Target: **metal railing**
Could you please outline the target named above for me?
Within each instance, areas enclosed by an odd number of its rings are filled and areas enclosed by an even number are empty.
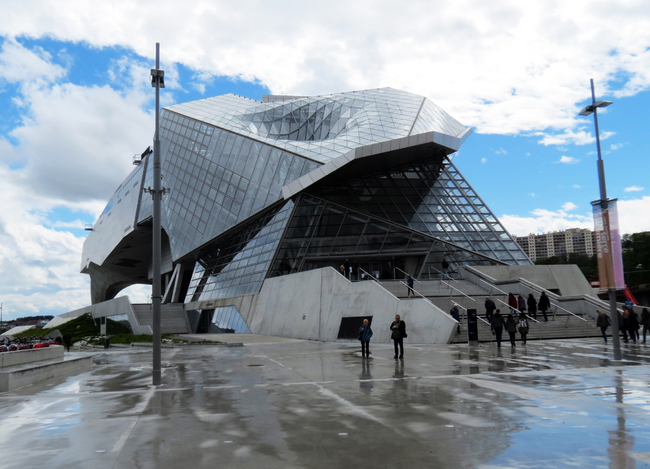
[[[408,286],[406,287],[415,294],[416,294],[426,301],[430,303],[431,305],[435,306],[435,304],[425,296],[424,295],[413,288],[409,287],[406,283],[400,280],[399,279],[399,283],[403,285]]]
[[[380,284],[382,284],[382,283],[378,278],[366,271],[360,267],[358,269],[359,272],[362,272],[366,274],[371,278],[373,279]]]
[[[519,283],[524,287],[537,293],[545,292],[547,290],[523,278],[519,278]],[[553,312],[553,318],[555,319],[557,308],[585,322],[589,322],[587,320],[579,316],[572,312],[567,309],[560,306],[556,303],[551,302],[549,298],[549,306],[556,308]],[[568,323],[568,318],[567,319],[567,325]]]
[[[452,278],[449,271],[447,274],[439,270],[434,267],[428,266],[429,278],[431,278],[431,269],[432,269],[440,275],[440,279],[445,278],[448,280],[453,280],[457,281],[457,279]]]
[[[394,277],[396,277],[395,274],[395,270],[399,271],[406,275],[406,276],[410,276],[414,279],[413,280],[419,283],[423,283],[417,279],[410,274],[401,269],[397,267],[394,267]]]
[[[451,300],[449,300],[450,302],[456,306],[457,306],[465,311],[465,318],[467,321],[467,308]],[[486,320],[482,318],[477,314],[476,316],[477,318],[478,319],[488,325],[490,325],[490,323]]]
[[[459,289],[454,287],[446,282],[442,280],[440,282],[448,286],[449,288],[454,290],[460,293],[460,294],[473,301],[477,301],[476,300],[463,292]]]

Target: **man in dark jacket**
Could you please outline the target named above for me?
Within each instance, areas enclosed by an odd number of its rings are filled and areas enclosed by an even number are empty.
[[[496,337],[498,349],[501,347],[502,334],[504,325],[503,317],[502,317],[499,309],[496,309],[496,311],[492,317],[491,324],[491,329],[493,333]]]
[[[545,322],[547,322],[548,321],[546,312],[550,307],[550,301],[545,292],[542,292],[537,306],[538,306],[539,311],[543,314]]]
[[[490,296],[486,297],[485,304],[484,304],[486,311],[486,319],[490,322],[494,311],[496,308],[496,306],[492,299],[491,301]]]
[[[460,324],[460,314],[457,303],[456,305],[455,303],[454,305],[450,311],[450,315],[458,322],[457,327],[457,333],[461,333]]]
[[[400,315],[395,315],[395,321],[391,323],[390,329],[392,332],[391,337],[393,340],[395,353],[394,358],[398,360],[398,346],[399,348],[399,358],[403,358],[404,352],[403,339],[407,337],[405,326],[405,322],[401,320]]]

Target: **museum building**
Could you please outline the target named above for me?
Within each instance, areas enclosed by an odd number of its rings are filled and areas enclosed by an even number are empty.
[[[531,265],[531,261],[451,161],[471,131],[425,97],[387,88],[309,97],[267,95],[260,101],[230,94],[165,107],[161,113],[160,132],[163,185],[168,191],[162,198],[163,304],[182,304],[190,331],[225,330],[239,332],[260,332],[261,315],[274,315],[268,305],[256,314],[265,282],[268,286],[267,300],[275,287],[309,298],[309,272],[327,270],[339,274],[341,264],[354,265],[354,274],[329,281],[334,282],[402,278],[405,271],[417,278],[428,278],[439,273],[443,259],[455,266]],[[84,243],[81,271],[90,275],[92,304],[109,301],[130,284],[151,284],[151,236],[152,200],[146,189],[152,186],[152,154],[144,153],[131,173],[116,190]],[[370,288],[335,284],[334,289]],[[343,310],[334,323],[346,314]]]

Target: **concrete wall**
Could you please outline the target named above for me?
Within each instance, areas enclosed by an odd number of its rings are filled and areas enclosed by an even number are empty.
[[[58,359],[62,359],[64,354],[64,347],[60,346],[51,346],[46,348],[25,350],[0,353],[0,368],[23,365],[28,363],[32,363],[45,360]]]
[[[68,373],[77,372],[91,368],[92,364],[92,356],[86,356],[66,360],[54,361],[50,361],[40,364],[18,368],[12,368],[0,371],[0,392],[7,392],[54,377],[59,377]]]
[[[407,324],[408,343],[448,343],[455,332],[456,321],[443,311],[424,299],[399,299],[373,281],[350,282],[332,268],[328,267],[269,279],[265,281],[259,294],[209,302],[215,307],[235,305],[253,333],[303,339],[330,341],[336,341],[342,317],[372,316],[373,342],[390,343],[390,324],[394,319],[395,314],[399,314]],[[188,305],[187,309],[200,309],[202,305]]]
[[[590,285],[580,270],[576,265],[556,265],[536,266],[515,265],[513,266],[475,266],[474,268],[482,272],[499,281],[503,281],[522,277],[548,290],[559,290],[562,296],[583,295],[596,296],[596,292]]]
[[[45,327],[48,328],[56,327],[68,321],[87,313],[91,314],[93,318],[107,317],[127,314],[134,334],[152,334],[151,327],[139,323],[129,300],[128,296],[122,296],[117,298],[93,305],[88,306],[59,315],[52,319]]]

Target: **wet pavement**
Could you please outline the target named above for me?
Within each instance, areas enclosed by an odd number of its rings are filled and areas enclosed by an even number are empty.
[[[650,346],[624,344],[624,361],[612,362],[612,349],[595,339],[578,340],[537,342],[498,351],[491,343],[473,349],[465,345],[407,346],[404,360],[394,361],[392,347],[371,344],[372,360],[362,360],[355,344],[296,341],[276,343],[258,340],[239,347],[195,345],[163,350],[163,387],[151,388],[151,350],[122,350],[95,354],[93,370],[0,395],[0,467],[5,468],[204,468],[364,468],[368,467],[413,468],[650,468]]]

